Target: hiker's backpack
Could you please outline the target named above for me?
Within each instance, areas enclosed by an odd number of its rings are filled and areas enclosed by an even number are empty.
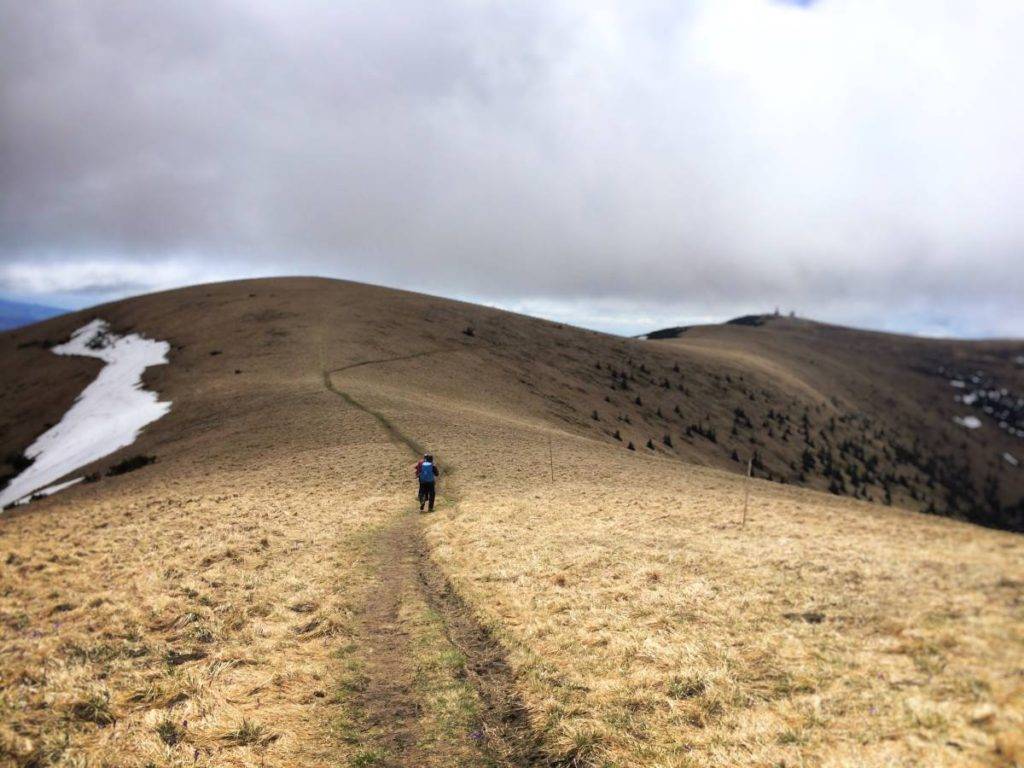
[[[425,461],[421,466],[419,472],[419,480],[422,482],[435,482],[435,472],[434,465],[430,462]]]

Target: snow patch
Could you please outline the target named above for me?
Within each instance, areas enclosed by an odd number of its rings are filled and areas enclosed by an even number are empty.
[[[133,443],[144,426],[166,415],[172,403],[158,401],[157,393],[142,389],[141,376],[146,368],[167,363],[168,343],[144,338],[136,333],[123,336],[111,333],[107,322],[97,319],[75,331],[68,342],[53,348],[55,354],[95,357],[107,363],[95,379],[86,387],[58,424],[45,432],[24,452],[34,462],[8,484],[0,493],[0,507],[28,498],[41,487],[52,493],[72,484],[49,485],[75,470]]]
[[[1012,454],[1008,452],[1003,452],[1002,456],[1005,461],[1012,466],[1016,467],[1019,466],[1019,462],[1017,458]]]
[[[951,386],[955,388],[964,388],[966,385],[964,381],[955,379],[950,381]]]
[[[964,417],[956,416],[953,418],[954,422],[961,426],[970,429],[976,429],[982,426],[981,420],[975,416],[969,415]]]

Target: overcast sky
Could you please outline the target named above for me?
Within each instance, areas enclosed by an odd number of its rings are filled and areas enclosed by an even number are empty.
[[[200,281],[280,274],[322,274],[476,300],[615,332],[629,332],[780,308],[831,321],[929,334],[1024,336],[1024,4],[1019,0],[792,0],[642,0],[373,2],[184,0],[166,3],[89,0],[0,0],[0,294],[67,306]]]

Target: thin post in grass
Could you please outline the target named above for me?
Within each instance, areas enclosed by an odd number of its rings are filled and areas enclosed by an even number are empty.
[[[744,481],[745,490],[743,512],[741,527],[745,527],[746,522],[747,520],[750,488],[750,484],[752,473],[752,456],[748,461],[748,469],[745,482]]]
[[[553,452],[552,437],[549,433],[549,456],[550,474],[551,482],[554,483],[553,456]]]

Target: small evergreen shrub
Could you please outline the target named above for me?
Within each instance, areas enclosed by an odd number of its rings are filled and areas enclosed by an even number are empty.
[[[156,458],[153,456],[148,456],[139,454],[124,460],[110,467],[107,471],[107,476],[115,476],[134,471],[155,462]]]

